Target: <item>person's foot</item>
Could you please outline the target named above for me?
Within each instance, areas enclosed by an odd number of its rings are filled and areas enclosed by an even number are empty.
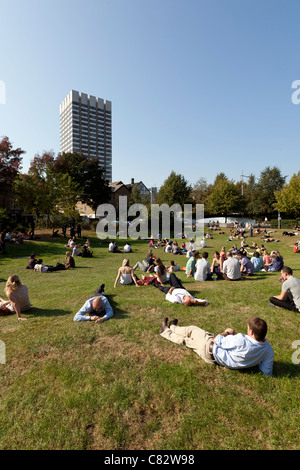
[[[172,325],[176,326],[178,323],[178,319],[172,319],[174,320],[170,321],[169,325],[169,329]]]
[[[162,326],[160,330],[160,333],[163,333],[168,326],[167,324],[168,320],[168,318],[166,317],[163,318]]]

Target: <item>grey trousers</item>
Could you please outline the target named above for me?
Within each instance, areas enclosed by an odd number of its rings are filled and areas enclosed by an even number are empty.
[[[215,363],[215,362],[210,353],[209,350],[210,345],[214,337],[214,335],[196,326],[178,327],[180,326],[171,325],[171,327],[165,329],[163,333],[160,333],[162,337],[177,344],[183,344],[192,349],[207,363]]]

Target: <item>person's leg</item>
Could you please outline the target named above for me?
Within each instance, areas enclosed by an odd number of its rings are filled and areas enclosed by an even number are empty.
[[[293,300],[292,294],[289,292],[287,292],[287,293],[284,300],[280,300],[274,297],[272,297],[269,299],[270,303],[276,306],[292,311],[297,311],[295,304]]]
[[[179,326],[173,324],[169,328],[165,328],[165,329],[161,334],[162,337],[177,344],[184,344],[188,347],[194,350],[205,362],[209,363],[213,363],[215,362],[210,353],[209,348],[214,336],[210,333],[196,326],[179,327]]]
[[[170,282],[171,287],[178,288],[185,288],[183,287],[181,282],[174,273],[171,273],[170,276],[169,280]]]
[[[105,284],[101,284],[99,288],[97,289],[96,290],[94,294],[94,295],[98,296],[96,295],[101,295],[106,296],[106,293],[105,295],[104,290]]]

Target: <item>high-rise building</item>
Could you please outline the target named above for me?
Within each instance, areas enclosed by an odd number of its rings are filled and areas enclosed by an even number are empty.
[[[112,181],[112,102],[72,90],[60,105],[60,149],[61,153],[78,152],[93,158],[98,158],[106,180]]]

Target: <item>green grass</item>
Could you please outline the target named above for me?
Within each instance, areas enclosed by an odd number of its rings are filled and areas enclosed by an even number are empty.
[[[153,287],[113,286],[118,269],[125,255],[108,253],[107,246],[90,233],[86,233],[91,240],[95,259],[76,259],[77,266],[75,270],[41,274],[26,270],[28,259],[21,259],[33,251],[49,265],[63,260],[66,251],[64,239],[27,242],[20,246],[7,246],[7,255],[0,257],[0,289],[2,296],[8,275],[16,273],[28,287],[33,308],[25,315],[27,322],[18,322],[16,316],[0,317],[0,338],[6,344],[6,365],[0,365],[0,449],[149,449],[153,450],[238,449],[299,449],[299,377],[300,365],[292,364],[292,342],[300,339],[299,314],[267,306],[269,297],[280,292],[279,273],[260,273],[239,283],[230,283],[223,281],[200,283],[187,279],[183,271],[178,275],[192,294],[209,300],[209,306],[188,308],[165,301],[164,295]],[[222,332],[228,326],[246,334],[246,320],[252,314],[265,318],[269,327],[268,338],[275,351],[274,377],[265,377],[255,370],[241,372],[207,364],[190,350],[167,341],[158,334],[163,316],[178,317],[180,325],[194,324],[214,333]],[[73,323],[74,314],[102,282],[116,314],[105,324]],[[288,265],[293,268],[296,277],[300,277],[300,255],[295,255],[291,246],[295,238],[284,238],[278,230],[275,235],[281,242],[265,244],[268,249],[279,249]],[[149,247],[145,241],[135,241],[133,245],[134,252],[129,256],[131,265],[143,259]],[[207,242],[210,262],[214,251],[224,245],[228,248],[234,243],[225,242],[226,235],[214,234],[214,239]],[[173,257],[159,249],[154,252],[167,263],[174,258],[183,268],[187,260],[185,256]]]

